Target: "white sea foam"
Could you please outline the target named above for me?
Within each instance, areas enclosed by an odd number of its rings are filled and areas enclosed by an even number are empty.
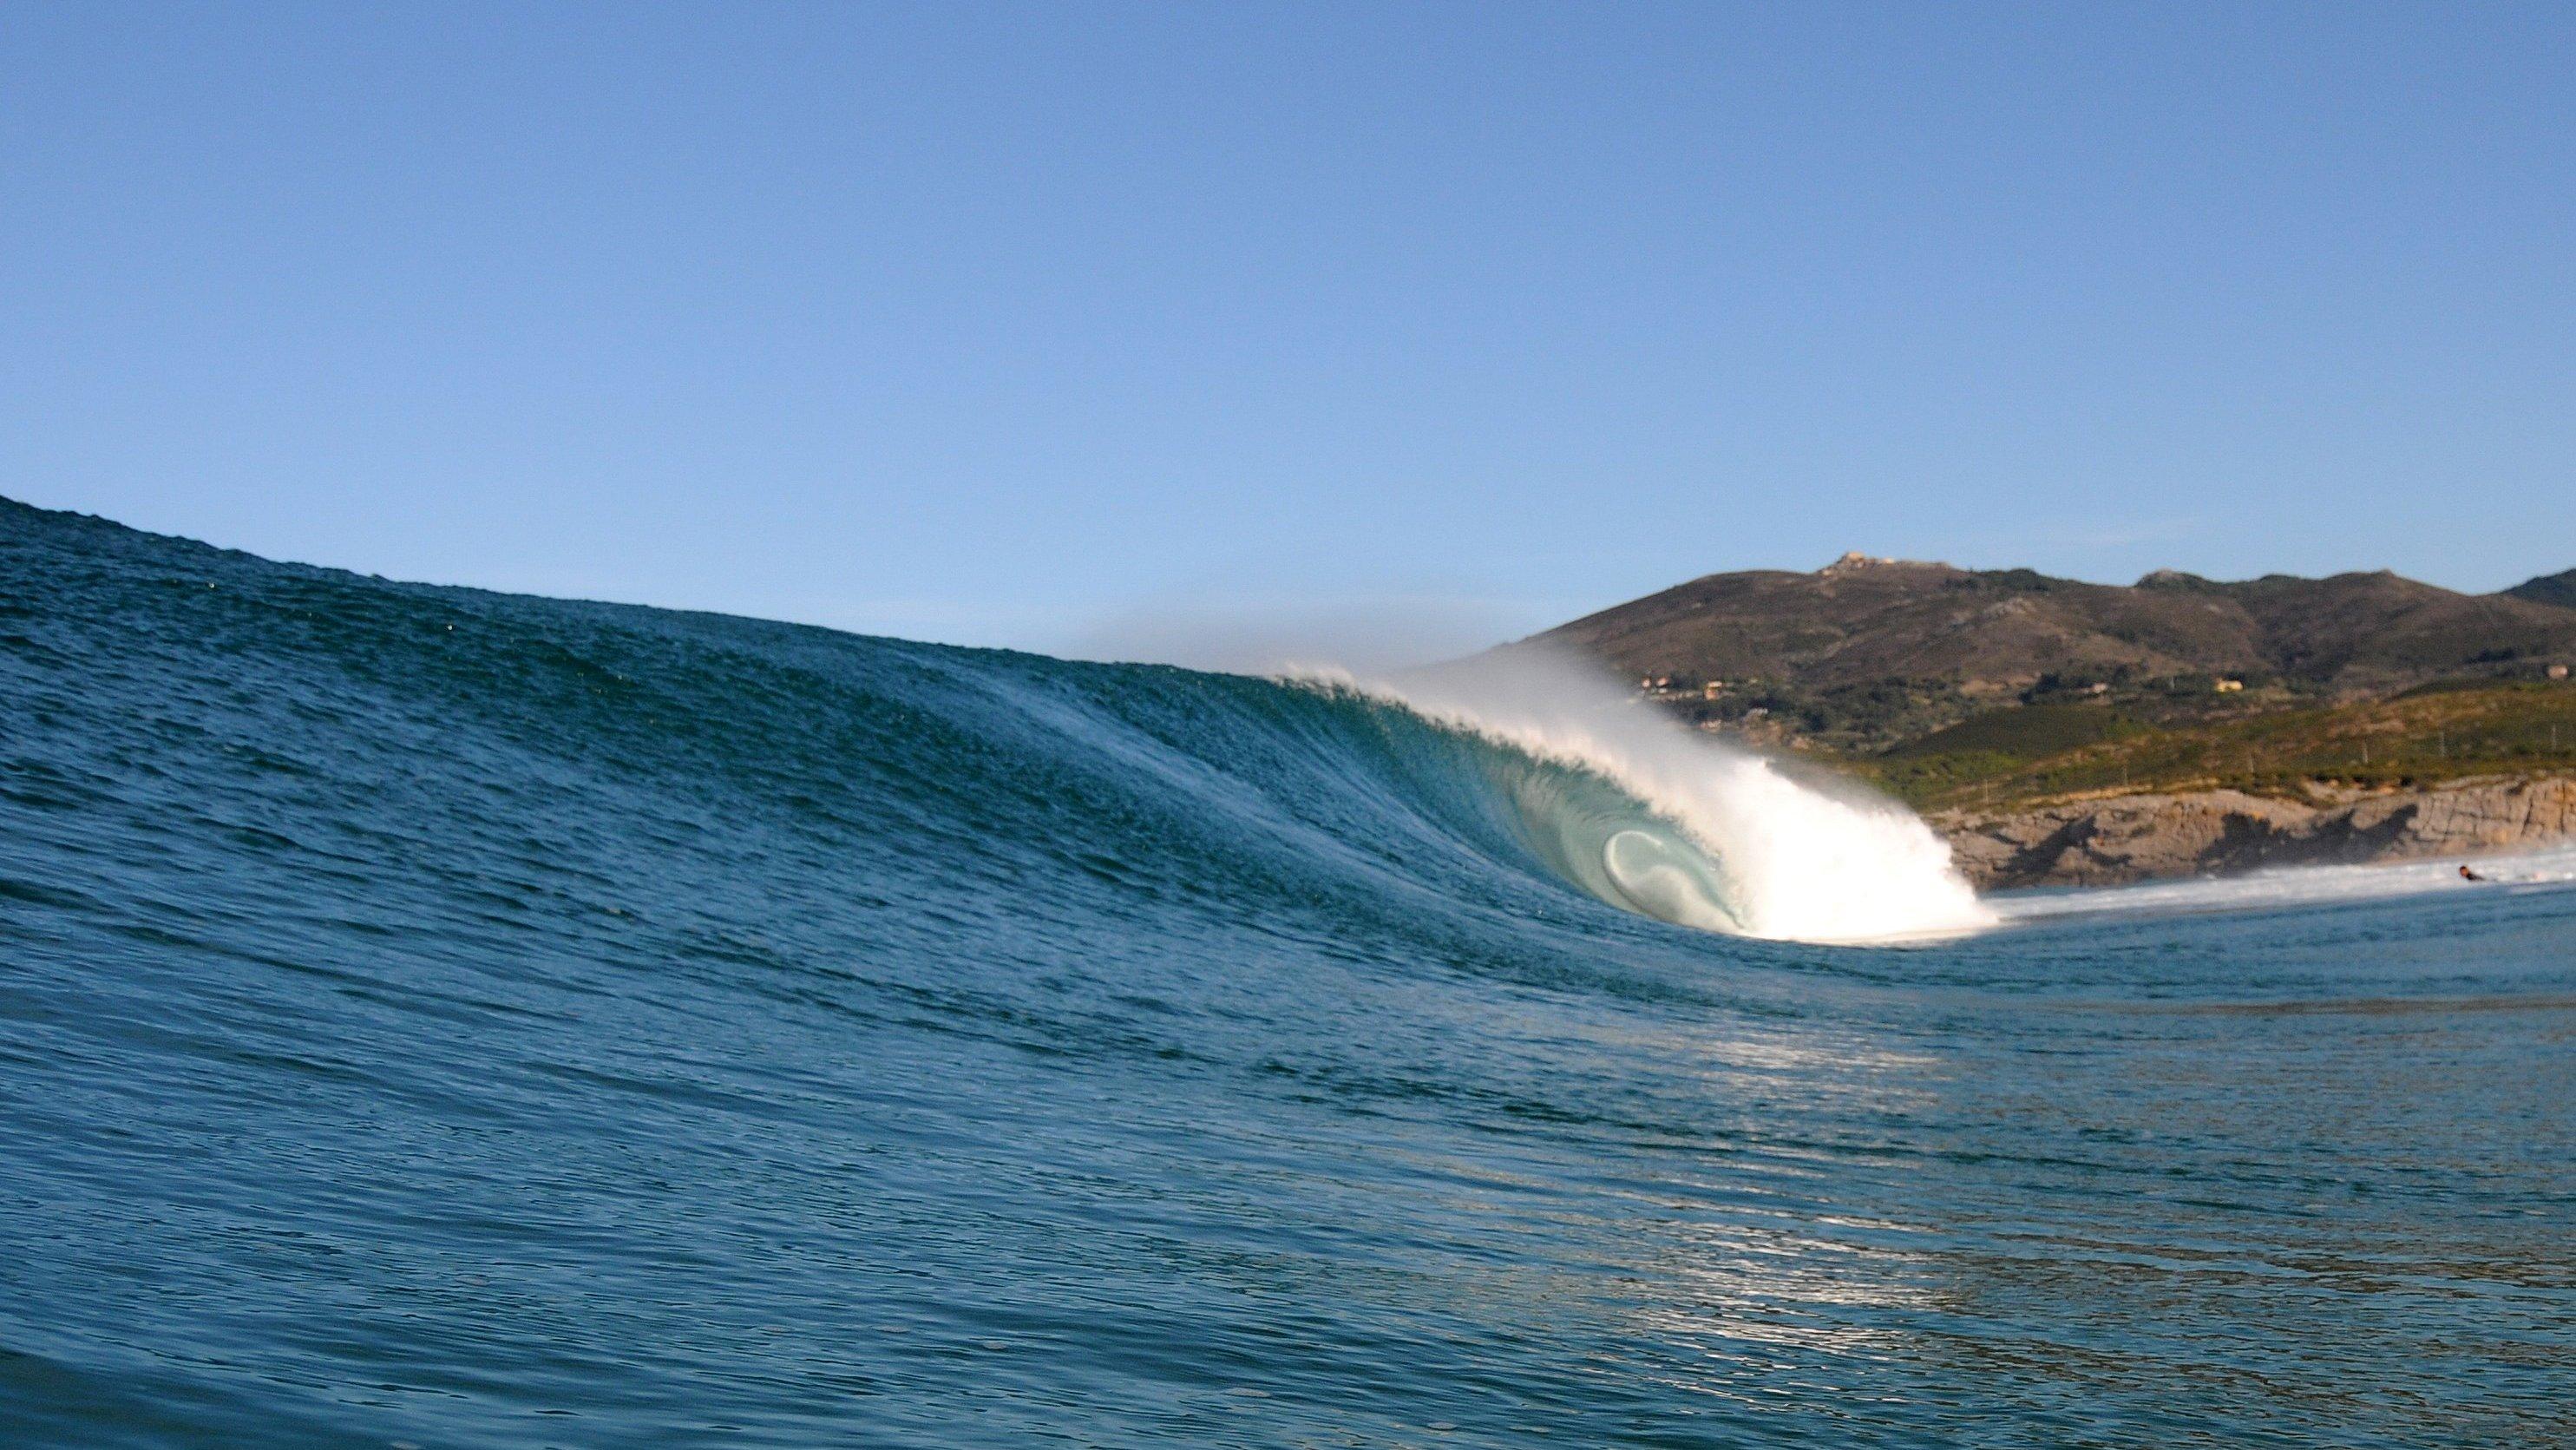
[[[1985,900],[2008,923],[2098,915],[2152,915],[2254,910],[2398,898],[2423,894],[2556,888],[2576,882],[2576,846],[2518,855],[2480,858],[2468,862],[2484,881],[2466,881],[2459,874],[2460,858],[2452,857],[2395,863],[2284,867],[2228,877],[2149,882],[2119,887],[2070,889],[2057,888],[1997,894]]]
[[[1707,859],[1695,862],[1648,832],[1618,832],[1592,847],[1600,858],[1578,876],[1604,878],[1628,906],[1669,921],[1766,938],[1828,942],[1866,942],[1956,934],[1993,925],[1997,920],[1952,866],[1948,846],[1903,805],[1858,789],[1828,789],[1793,778],[1772,761],[1685,727],[1582,665],[1524,650],[1389,681],[1363,681],[1336,670],[1298,671],[1305,679],[1359,689],[1456,729],[1472,731],[1537,757],[1591,771],[1613,782],[1683,832]]]

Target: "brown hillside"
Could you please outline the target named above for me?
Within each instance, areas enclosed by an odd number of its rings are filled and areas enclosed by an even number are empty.
[[[1710,575],[1565,624],[1534,638],[1584,651],[1635,677],[1672,676],[1678,686],[1726,681],[1720,699],[1796,716],[1797,729],[1851,746],[1879,746],[1926,732],[2001,700],[2107,683],[2125,699],[2160,697],[2172,710],[2210,708],[2215,678],[2245,681],[2244,706],[2293,695],[2342,699],[2381,695],[2442,678],[2534,676],[2550,663],[2576,663],[2576,611],[2515,593],[2470,596],[2383,572],[2310,579],[2282,575],[2229,584],[2163,570],[2127,587],[2052,578],[2026,570],[1972,571],[1941,564],[1848,557],[1813,573],[1757,571]],[[1727,719],[1728,705],[1713,703],[1701,713]]]
[[[1560,626],[1537,638],[1578,645],[1628,672],[1711,678],[1769,677],[1820,688],[1890,678],[1943,678],[1969,685],[2019,689],[2049,673],[2270,675],[2322,687],[2398,688],[2478,666],[2576,658],[2576,612],[2510,595],[2469,596],[2383,573],[2217,583],[2167,571],[2128,588],[2052,578],[2027,571],[1968,571],[1937,563],[1847,560],[1810,574],[1764,571],[1710,575]]]

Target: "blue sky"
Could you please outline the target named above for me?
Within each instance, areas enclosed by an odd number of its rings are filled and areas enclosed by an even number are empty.
[[[2223,577],[2381,567],[2478,590],[2576,562],[2576,6],[1378,5],[113,7],[6,4],[0,26],[0,493],[261,552],[412,578],[726,610],[928,638],[1067,650],[1208,612],[1509,635],[1714,569],[1815,566],[1846,549],[2124,581],[2166,564]]]

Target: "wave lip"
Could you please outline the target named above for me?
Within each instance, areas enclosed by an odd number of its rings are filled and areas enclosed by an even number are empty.
[[[1760,938],[1853,944],[1946,936],[1989,928],[1999,922],[1952,865],[1948,845],[1902,805],[1859,791],[1831,792],[1794,779],[1771,761],[1689,729],[1633,701],[1595,673],[1570,662],[1523,650],[1394,681],[1362,681],[1339,671],[1302,671],[1288,678],[1314,687],[1354,690],[1453,729],[1615,785],[1620,802],[1576,801],[1561,791],[1516,790],[1512,797],[1538,855],[1577,885],[1614,905],[1681,925]]]

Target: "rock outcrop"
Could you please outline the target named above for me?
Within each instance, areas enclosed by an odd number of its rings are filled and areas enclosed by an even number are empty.
[[[2153,878],[2242,871],[2264,866],[2360,862],[2531,849],[2576,838],[2576,778],[2488,777],[2455,781],[2420,790],[2365,793],[2313,786],[2306,801],[2263,798],[2231,790],[2132,795],[2066,802],[1997,815],[1953,811],[1933,816],[1930,823],[1951,842],[1959,868],[1981,889],[2042,885],[2111,885]]]

